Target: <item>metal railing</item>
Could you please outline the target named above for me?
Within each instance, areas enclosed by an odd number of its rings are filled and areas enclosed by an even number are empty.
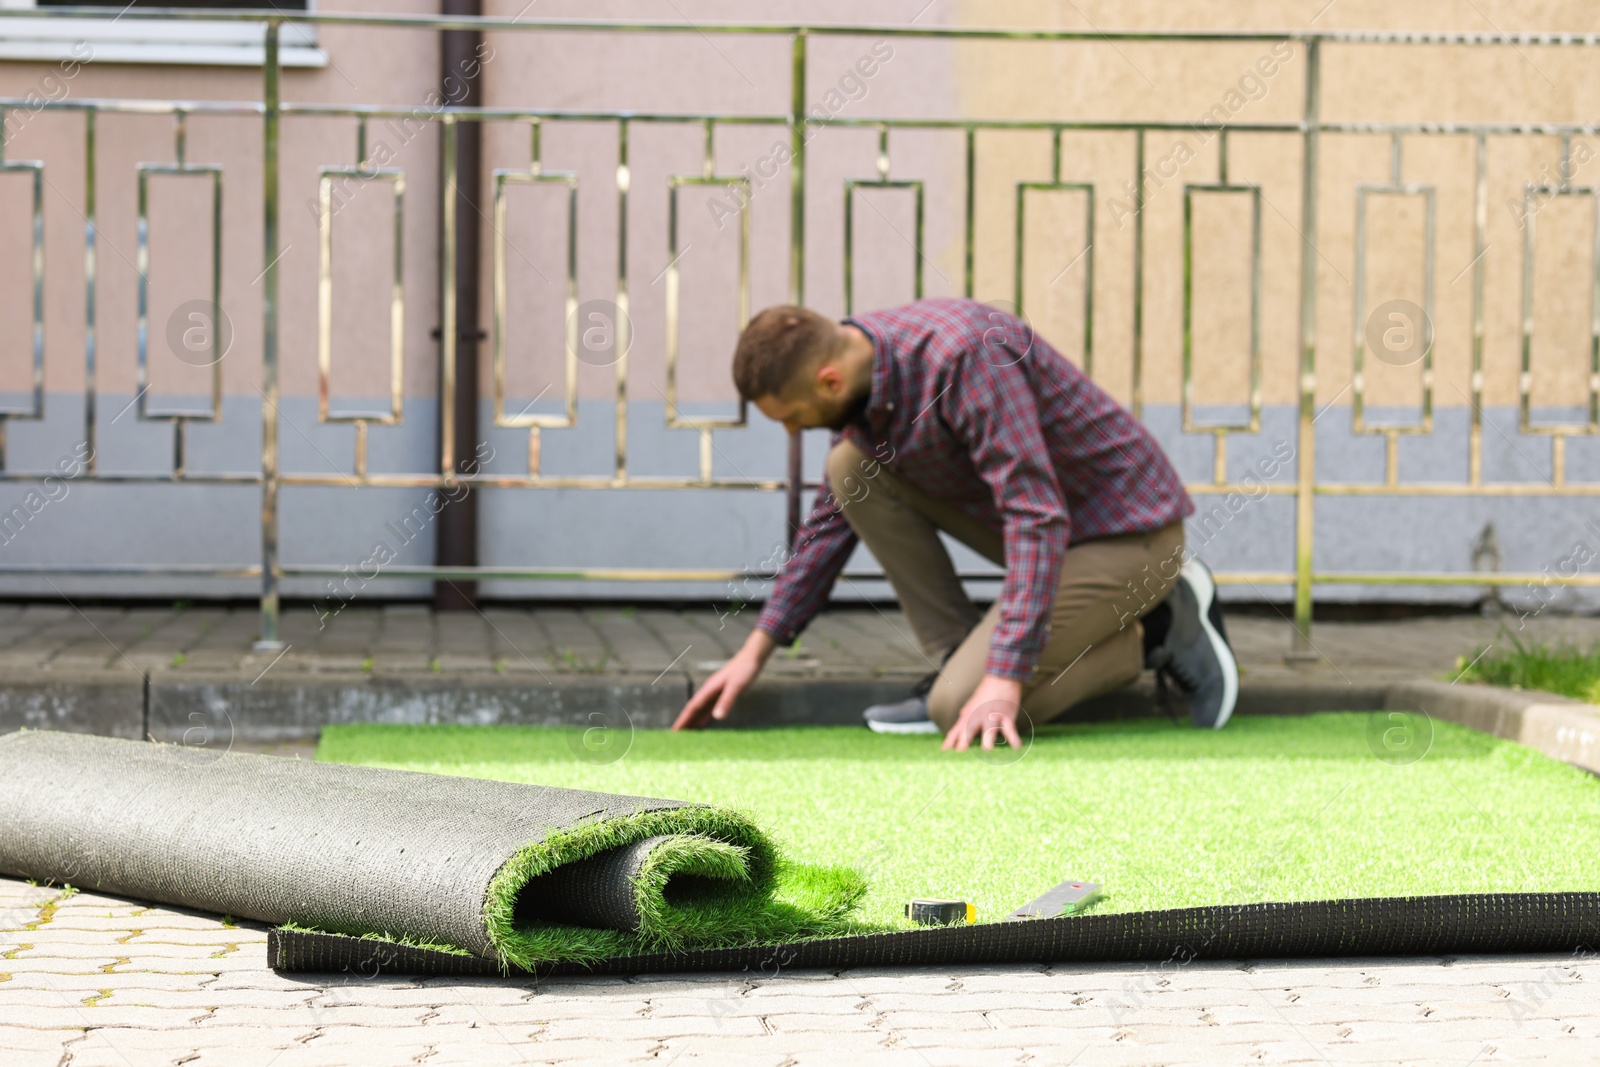
[[[1316,584],[1511,586],[1552,580],[1548,573],[1336,573],[1313,568],[1315,505],[1318,496],[1596,496],[1600,483],[1567,480],[1566,438],[1600,430],[1600,229],[1595,253],[1586,420],[1566,423],[1535,422],[1532,416],[1533,219],[1524,226],[1519,432],[1550,438],[1552,475],[1548,482],[1484,481],[1483,465],[1485,324],[1484,255],[1488,245],[1488,138],[1558,136],[1563,160],[1559,184],[1526,183],[1524,197],[1581,196],[1600,199],[1600,188],[1570,185],[1572,138],[1595,135],[1595,124],[1333,122],[1322,119],[1323,52],[1330,45],[1595,48],[1597,35],[1352,32],[1165,32],[1035,31],[898,27],[567,22],[524,22],[516,19],[133,10],[50,9],[27,16],[262,22],[265,49],[260,103],[138,100],[32,101],[0,98],[0,116],[23,106],[85,113],[86,437],[91,447],[88,477],[122,482],[260,483],[262,555],[258,566],[113,566],[70,568],[0,567],[0,573],[147,574],[261,578],[261,640],[276,642],[282,578],[333,575],[340,567],[282,562],[277,544],[281,487],[343,485],[426,487],[749,489],[786,492],[794,518],[804,486],[798,439],[790,439],[787,479],[715,478],[711,433],[746,421],[688,417],[679,406],[678,192],[685,186],[731,186],[750,194],[746,176],[719,174],[713,144],[718,128],[780,126],[789,134],[788,300],[805,302],[807,131],[816,126],[858,127],[878,133],[877,177],[845,181],[845,300],[853,299],[853,201],[860,188],[905,188],[915,196],[916,289],[921,294],[923,182],[892,178],[891,134],[904,130],[952,130],[964,137],[963,294],[974,296],[978,138],[985,131],[1037,131],[1052,138],[1051,179],[1015,182],[1015,303],[1022,307],[1028,194],[1066,190],[1085,195],[1089,233],[1083,302],[1083,365],[1094,373],[1094,224],[1097,184],[1062,179],[1062,135],[1073,130],[1124,133],[1133,141],[1133,166],[1132,410],[1144,410],[1145,256],[1144,176],[1151,133],[1197,129],[1183,122],[819,117],[806,113],[808,43],[824,37],[914,38],[949,41],[1291,43],[1304,55],[1303,105],[1297,122],[1218,123],[1218,180],[1184,183],[1181,432],[1214,440],[1213,477],[1189,487],[1192,494],[1266,493],[1295,500],[1293,569],[1218,574],[1222,582],[1293,586],[1296,652],[1308,651]],[[280,36],[292,24],[536,33],[756,35],[786,38],[790,45],[789,108],[781,114],[692,114],[526,108],[351,106],[284,102],[281,91]],[[259,116],[262,121],[262,445],[259,471],[202,475],[185,469],[185,426],[220,417],[221,371],[214,370],[209,411],[159,411],[146,404],[147,189],[151,174],[210,174],[216,189],[213,255],[221,257],[221,168],[185,159],[186,119],[198,114]],[[665,359],[666,426],[700,434],[699,474],[685,477],[638,477],[628,471],[628,338],[616,342],[614,464],[606,476],[552,476],[541,473],[541,430],[574,427],[577,419],[577,174],[544,169],[540,137],[547,126],[595,122],[615,124],[618,161],[615,184],[618,330],[628,329],[629,130],[648,123],[700,127],[705,141],[701,173],[670,177]],[[1406,139],[1465,135],[1475,140],[1470,421],[1465,481],[1402,483],[1399,477],[1400,438],[1433,433],[1433,358],[1431,345],[1420,360],[1421,408],[1415,423],[1376,422],[1367,417],[1362,326],[1368,197],[1379,193],[1421,198],[1426,210],[1424,305],[1432,313],[1437,191],[1432,183],[1402,181],[1401,158]],[[170,114],[174,120],[176,163],[139,165],[139,420],[172,422],[173,469],[165,475],[101,474],[92,467],[96,424],[96,116],[107,113]],[[286,116],[353,118],[358,126],[354,161],[319,168],[318,418],[355,426],[354,475],[283,471],[279,451],[280,134]],[[455,136],[462,123],[524,123],[530,140],[527,167],[493,171],[493,426],[528,431],[527,474],[458,473],[453,449],[455,327]],[[443,133],[442,244],[438,261],[441,381],[438,471],[392,474],[367,471],[367,426],[398,424],[404,416],[403,271],[399,248],[406,174],[369,158],[367,124],[392,117],[439,124]],[[1321,141],[1323,133],[1383,134],[1392,138],[1390,181],[1357,185],[1353,433],[1386,440],[1386,477],[1377,483],[1319,480],[1316,462],[1318,207]],[[1293,481],[1246,486],[1228,476],[1229,435],[1261,431],[1261,185],[1229,179],[1229,134],[1289,134],[1300,141],[1301,166],[1295,445]],[[331,237],[334,181],[391,184],[396,205],[388,408],[339,411],[330,400],[333,359]],[[508,186],[545,183],[566,190],[564,371],[562,414],[506,414],[506,265],[503,233]],[[1213,194],[1245,195],[1251,201],[1248,414],[1243,421],[1201,422],[1196,413],[1191,325],[1194,302],[1194,203]],[[749,576],[742,570],[389,566],[383,577],[479,579],[722,580]],[[29,481],[43,476],[4,468],[5,423],[42,417],[43,341],[42,162],[6,160],[0,144],[0,170],[33,174],[33,405],[0,413],[0,480]],[[749,223],[740,210],[739,321],[749,312]],[[1562,585],[1600,586],[1600,574],[1555,575]]]

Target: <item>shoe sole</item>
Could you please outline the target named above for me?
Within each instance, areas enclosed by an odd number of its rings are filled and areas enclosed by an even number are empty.
[[[1220,729],[1229,721],[1236,705],[1238,692],[1238,675],[1237,662],[1227,641],[1218,631],[1210,619],[1210,611],[1216,596],[1216,585],[1208,568],[1196,559],[1194,568],[1187,568],[1184,575],[1195,592],[1199,609],[1199,620],[1223,671],[1224,687],[1222,706],[1217,721],[1209,728]]]
[[[930,721],[911,723],[883,723],[869,720],[866,724],[872,732],[888,734],[935,734],[940,733],[937,725]]]

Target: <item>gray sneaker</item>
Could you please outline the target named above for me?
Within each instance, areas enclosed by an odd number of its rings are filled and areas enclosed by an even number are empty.
[[[1184,565],[1166,601],[1171,610],[1171,620],[1164,643],[1150,655],[1150,665],[1156,669],[1158,684],[1163,690],[1168,679],[1183,693],[1195,727],[1221,729],[1232,715],[1238,696],[1238,667],[1225,633],[1214,580],[1207,566],[1194,558]]]
[[[907,734],[935,734],[940,731],[930,717],[925,696],[918,695],[895,703],[880,704],[869,707],[862,713],[865,723],[873,732]]]

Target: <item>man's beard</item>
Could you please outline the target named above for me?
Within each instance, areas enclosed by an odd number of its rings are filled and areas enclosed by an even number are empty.
[[[859,397],[843,402],[838,410],[825,417],[822,422],[823,427],[836,432],[863,418],[870,400],[870,389],[862,392]]]

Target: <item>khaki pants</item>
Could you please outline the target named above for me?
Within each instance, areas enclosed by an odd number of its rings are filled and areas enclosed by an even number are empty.
[[[1002,535],[916,488],[846,440],[829,451],[826,478],[848,521],[882,566],[924,653],[935,666],[953,649],[928,697],[931,717],[947,732],[983,677],[990,638],[999,620],[999,601],[983,614],[968,598],[938,533],[942,530],[997,564],[1004,564]],[[1023,712],[1034,724],[1049,721],[1077,703],[1133,682],[1143,670],[1142,629],[1137,620],[1165,597],[1183,561],[1184,531],[1181,521],[1155,531],[1096,539],[1072,545],[1064,555],[1050,620],[1049,635],[1032,677],[1024,681]]]

